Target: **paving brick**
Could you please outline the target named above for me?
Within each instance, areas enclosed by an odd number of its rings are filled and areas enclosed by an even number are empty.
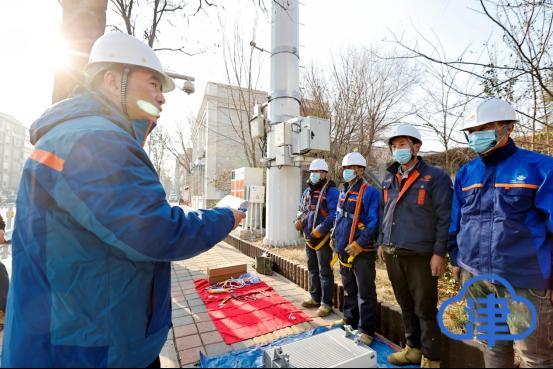
[[[190,335],[192,336],[181,337],[176,339],[175,344],[176,347],[179,352],[185,350],[193,348],[202,346],[202,343],[199,335]]]
[[[192,315],[195,322],[199,323],[202,322],[211,322],[211,318],[210,318],[208,313],[197,313],[199,314],[194,314]]]
[[[200,299],[193,299],[188,301],[187,302],[191,309],[193,309],[197,307],[205,307],[205,306],[204,302]]]
[[[255,345],[255,342],[251,339],[249,340],[248,340],[236,343],[232,345],[231,345],[233,350],[240,350],[245,349],[251,347]]]
[[[177,338],[184,337],[198,334],[198,331],[195,324],[190,324],[188,325],[175,327],[174,330],[174,334],[176,339]]]
[[[205,346],[206,351],[207,355],[211,356],[216,355],[221,355],[227,353],[231,351],[231,347],[223,343],[215,343],[217,344],[213,344]]]
[[[180,363],[183,366],[185,366],[196,363],[200,360],[200,352],[205,354],[205,349],[201,347],[197,347],[195,348],[183,350],[178,352]]]
[[[202,303],[202,305],[196,306],[191,306],[190,309],[194,314],[204,313],[208,313],[207,312],[206,306]]]
[[[223,339],[221,335],[218,331],[216,331],[212,332],[204,333],[200,334],[201,338],[202,341],[204,345],[208,345],[223,342]]]
[[[216,327],[215,326],[211,321],[206,321],[208,322],[201,322],[196,324],[199,332],[201,333],[205,333],[209,332],[216,331]]]
[[[172,315],[173,319],[183,317],[192,315],[191,314],[191,312],[187,309],[180,308],[172,311]]]
[[[174,318],[173,320],[173,324],[175,327],[179,326],[183,326],[188,325],[194,323],[192,316],[182,316],[184,317]]]

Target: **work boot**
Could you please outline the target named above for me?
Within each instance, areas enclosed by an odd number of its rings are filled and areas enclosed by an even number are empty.
[[[322,304],[319,308],[317,312],[317,316],[323,318],[328,316],[333,313],[332,307],[329,306],[325,304]]]
[[[359,341],[364,344],[364,345],[369,346],[373,343],[373,337],[369,336],[368,334],[362,333],[359,336]]]
[[[322,305],[311,298],[310,298],[306,300],[301,304],[302,307],[307,309],[318,308]]]
[[[342,327],[348,324],[346,322],[344,319],[342,319],[335,321],[333,324],[333,326],[338,326]]]
[[[393,365],[399,366],[421,364],[422,357],[422,353],[419,349],[415,349],[407,346],[402,350],[392,354],[387,357],[388,362]]]
[[[432,361],[427,358],[423,356],[422,357],[421,364],[421,368],[440,368],[441,366],[441,362],[439,361]]]

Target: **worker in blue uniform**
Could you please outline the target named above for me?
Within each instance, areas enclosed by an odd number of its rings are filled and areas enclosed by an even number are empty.
[[[385,260],[388,276],[401,309],[407,345],[404,349],[389,356],[388,361],[394,365],[420,365],[424,368],[441,367],[440,342],[441,334],[437,319],[438,289],[438,279],[445,271],[453,185],[450,176],[443,170],[429,165],[418,155],[424,141],[418,129],[410,124],[402,123],[393,128],[388,138],[388,144],[395,160],[389,168],[383,183],[383,195],[382,216],[379,253],[381,258]]]
[[[310,164],[308,185],[301,198],[296,227],[302,234],[306,244],[307,261],[310,280],[310,298],[302,303],[303,308],[318,308],[317,315],[321,317],[326,317],[332,313],[334,290],[334,276],[331,265],[333,254],[330,245],[330,233],[334,224],[339,193],[334,182],[328,178],[329,167],[325,159],[316,159]]]
[[[553,271],[553,158],[517,147],[511,136],[518,121],[517,112],[509,102],[498,98],[491,98],[478,103],[465,119],[464,131],[471,149],[479,156],[460,169],[455,180],[449,248],[455,274],[464,284],[475,275],[490,274],[504,278],[514,287],[517,295],[527,298],[536,308],[538,325],[529,337],[516,341],[498,341],[493,348],[484,347],[486,367],[553,367]],[[512,334],[525,333],[530,327],[532,319],[528,309],[513,300],[505,287],[491,281],[479,281],[471,286],[468,293],[470,298],[484,298],[491,295],[509,300],[508,331]]]
[[[376,275],[375,265],[377,248],[375,243],[378,235],[379,220],[380,195],[378,190],[364,179],[365,170],[367,166],[366,160],[358,151],[345,155],[342,162],[344,187],[340,195],[333,234],[333,246],[335,250],[335,260],[340,263],[340,271],[344,288],[344,319],[342,323],[359,330],[361,342],[369,346],[373,341],[376,327],[377,296],[375,283]]]
[[[30,127],[30,139],[35,148],[24,168],[18,197],[12,249],[12,286],[9,293],[2,353],[2,367],[159,367],[159,356],[171,326],[171,261],[190,258],[208,250],[226,237],[245,217],[243,213],[229,209],[187,211],[169,204],[157,173],[143,147],[148,135],[154,127],[165,100],[163,94],[174,89],[174,83],[164,71],[154,51],[140,40],[123,33],[107,33],[95,42],[88,62],[86,87],[76,95],[53,106]]]

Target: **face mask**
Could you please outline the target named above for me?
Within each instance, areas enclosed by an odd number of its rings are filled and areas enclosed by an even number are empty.
[[[310,176],[310,182],[314,185],[315,185],[320,181],[321,177],[320,173],[311,173]]]
[[[497,134],[495,130],[489,130],[487,131],[483,131],[471,133],[468,137],[468,143],[470,148],[477,153],[480,154],[484,153],[488,151],[497,144]]]
[[[343,171],[343,178],[346,182],[350,182],[354,179],[356,178],[356,174],[354,170],[352,169],[347,169]]]
[[[409,163],[413,157],[411,150],[412,149],[399,149],[393,152],[393,156],[395,161],[402,165],[405,165]]]

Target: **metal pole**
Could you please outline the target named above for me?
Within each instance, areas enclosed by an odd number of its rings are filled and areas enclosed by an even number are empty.
[[[269,103],[269,121],[271,129],[268,135],[268,158],[274,158],[276,149],[274,145],[275,138],[274,128],[285,121],[300,115],[299,64],[299,0],[289,0],[278,4],[273,3],[272,8],[271,76],[271,89]],[[300,244],[299,235],[293,225],[297,210],[297,206],[301,195],[301,169],[293,166],[286,166],[278,167],[272,166],[268,169],[267,178],[267,226],[265,244],[272,246],[284,246]]]

